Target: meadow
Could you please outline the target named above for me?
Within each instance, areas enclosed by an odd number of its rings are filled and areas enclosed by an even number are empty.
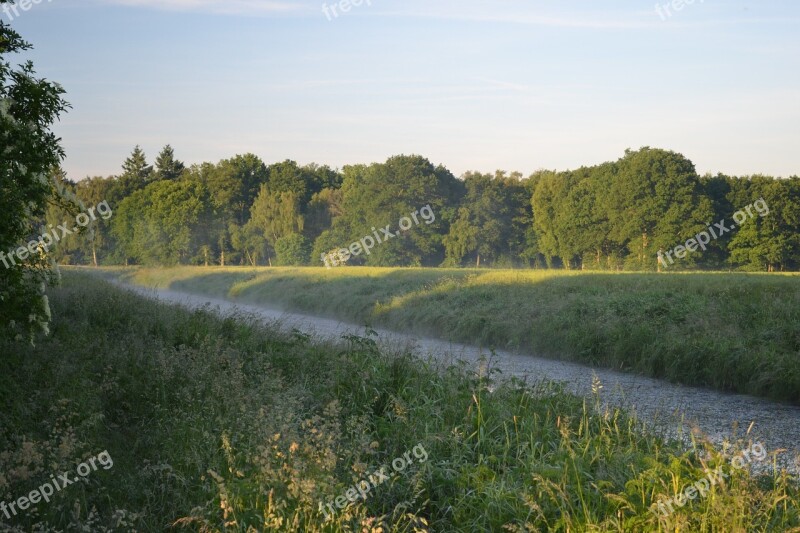
[[[748,394],[796,404],[800,404],[800,279],[797,275],[712,273],[606,273],[551,271],[386,268],[216,268],[184,267],[169,269],[115,269],[105,273],[135,284],[233,299],[240,302],[272,305],[292,310],[494,348],[518,349],[548,357],[622,370],[674,382]]]
[[[2,341],[0,363],[0,494],[6,502],[29,493],[58,473],[74,471],[76,464],[107,450],[114,468],[102,469],[11,519],[0,514],[0,529],[11,531],[375,531],[573,531],[800,531],[800,491],[792,478],[767,468],[762,475],[731,469],[729,479],[667,514],[658,503],[675,498],[750,445],[745,438],[723,455],[697,435],[690,449],[647,433],[640,423],[618,410],[601,410],[598,403],[566,394],[556,385],[542,384],[532,389],[514,381],[495,381],[493,373],[478,376],[461,367],[442,367],[401,351],[380,351],[369,333],[324,343],[298,332],[284,333],[244,315],[220,319],[207,310],[191,311],[149,300],[84,274],[66,271],[61,287],[51,291],[52,333],[34,345]],[[323,507],[371,472],[421,445],[428,455],[375,488],[366,500],[358,500],[332,516]],[[381,277],[437,280],[433,272],[385,273]],[[467,283],[471,273],[452,275],[450,283]]]

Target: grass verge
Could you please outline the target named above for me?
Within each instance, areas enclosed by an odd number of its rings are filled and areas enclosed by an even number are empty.
[[[278,305],[288,309],[392,328],[495,348],[523,349],[550,357],[626,371],[688,385],[702,386],[800,404],[800,277],[793,275],[726,274],[628,274],[424,269],[343,268],[337,269],[256,269],[183,267],[174,269],[145,269],[115,272],[133,283],[230,298],[244,302]]]
[[[533,391],[516,382],[493,384],[490,376],[476,376],[457,366],[443,370],[409,355],[381,353],[370,337],[346,337],[340,345],[320,344],[298,332],[283,334],[244,316],[221,319],[206,310],[193,312],[150,301],[88,276],[69,273],[51,298],[54,315],[52,335],[35,346],[0,343],[0,493],[5,502],[13,501],[98,453],[106,450],[115,463],[13,517],[0,516],[0,529],[11,531],[155,531],[177,529],[206,531],[425,531],[789,531],[800,526],[800,492],[794,481],[781,472],[754,477],[746,469],[730,470],[730,478],[668,514],[657,503],[675,497],[716,468],[729,465],[735,449],[721,454],[700,440],[691,451],[639,432],[636,422],[619,411],[599,412],[590,404],[548,385]],[[412,463],[335,515],[323,507],[341,495],[351,499],[350,487],[404,455]]]

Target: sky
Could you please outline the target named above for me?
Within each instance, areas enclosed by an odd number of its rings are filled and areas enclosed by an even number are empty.
[[[797,0],[653,0],[601,2],[594,0],[364,0],[346,10],[334,0],[41,0],[24,10],[0,16],[36,47],[33,51],[12,60],[32,59],[40,76],[63,84],[72,108],[55,128],[67,153],[64,166],[70,178],[117,174],[135,145],[142,145],[151,161],[165,144],[172,144],[178,157],[191,165],[253,152],[269,164],[290,158],[302,164],[314,162],[339,168],[347,164],[379,162],[398,154],[420,154],[460,175],[466,171],[519,171],[526,175],[540,169],[564,170],[619,159],[627,148],[656,147],[679,151],[694,162],[699,173],[742,175],[758,173],[787,177],[800,174],[800,5]]]

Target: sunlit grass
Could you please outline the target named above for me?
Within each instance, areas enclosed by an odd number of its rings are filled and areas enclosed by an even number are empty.
[[[795,274],[664,273],[658,274],[506,270],[361,268],[264,268],[258,269],[185,267],[174,269],[142,269],[129,271],[126,278],[138,284],[232,298],[243,302],[281,306],[286,309],[322,315],[490,347],[518,349],[550,357],[609,367],[673,381],[800,403],[800,278]]]

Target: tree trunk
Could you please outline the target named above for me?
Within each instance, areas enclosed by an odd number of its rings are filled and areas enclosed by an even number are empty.
[[[648,242],[647,236],[647,232],[645,231],[642,235],[642,251],[641,255],[640,262],[645,267],[646,250]]]
[[[94,267],[97,268],[98,266],[97,254],[96,249],[96,244],[93,240],[92,244],[92,248],[93,262]]]
[[[477,259],[476,268],[480,268],[480,254],[477,254]]]

